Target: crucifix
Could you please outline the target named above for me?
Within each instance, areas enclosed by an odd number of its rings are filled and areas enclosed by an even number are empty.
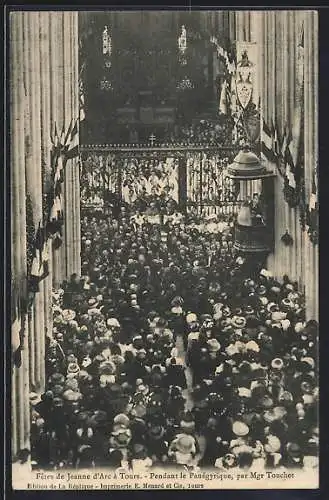
[[[152,133],[149,139],[149,140],[151,144],[151,146],[153,146],[156,139],[155,135]]]

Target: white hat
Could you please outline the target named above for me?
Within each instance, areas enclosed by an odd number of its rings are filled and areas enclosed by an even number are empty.
[[[251,340],[246,343],[246,349],[249,350],[256,352],[259,352],[260,350],[259,346],[255,341]]]
[[[314,400],[314,396],[310,394],[303,394],[302,398],[303,400],[304,405],[313,404]]]
[[[66,321],[75,320],[73,319],[77,316],[76,315],[75,311],[68,309],[64,309],[62,312],[63,319]]]
[[[213,319],[216,321],[221,319],[222,317],[222,313],[219,309],[218,312],[217,310],[213,316]]]
[[[188,313],[186,316],[186,321],[188,324],[193,323],[197,321],[197,315],[194,313]]]
[[[249,398],[251,397],[251,390],[245,387],[239,387],[238,390],[238,394],[240,397],[244,397]]]
[[[235,344],[230,344],[225,350],[226,352],[229,356],[233,356],[234,354],[238,354],[239,352],[239,351]]]
[[[287,331],[291,324],[290,321],[291,320],[285,319],[281,321],[281,324],[283,331]]]
[[[274,358],[271,363],[271,367],[278,370],[282,370],[284,364],[282,359],[277,357],[278,358]]]
[[[222,373],[224,369],[224,365],[222,362],[222,364],[216,367],[215,371],[215,375]]]
[[[295,328],[294,328],[296,333],[300,333],[304,330],[305,326],[306,325],[302,322],[298,322],[295,324]]]
[[[281,311],[274,311],[271,316],[272,321],[281,321],[285,319],[286,319],[287,314]]]
[[[307,363],[313,370],[315,366],[315,362],[313,358],[311,357],[303,357],[302,359],[301,357],[301,362],[304,362]]]
[[[115,327],[119,328],[120,326],[120,325],[119,321],[115,318],[109,318],[107,321],[107,326],[111,327]]]
[[[211,339],[209,339],[207,343],[209,347],[210,352],[216,352],[220,350],[221,346],[217,339],[213,338]]]
[[[235,421],[233,424],[232,428],[233,432],[236,436],[241,437],[248,435],[249,431],[249,429],[248,425],[241,421]]]
[[[267,306],[267,310],[270,312],[273,312],[273,307],[274,309],[274,310],[279,306],[274,302],[269,302]]]
[[[263,269],[260,271],[260,275],[266,278],[269,278],[273,276],[271,272],[265,269]]]
[[[271,453],[276,453],[280,451],[281,447],[281,443],[280,439],[276,436],[274,435],[268,435],[267,438],[267,442],[264,447],[266,452]]]
[[[34,406],[41,402],[41,395],[34,392],[31,392],[29,397],[31,405]]]

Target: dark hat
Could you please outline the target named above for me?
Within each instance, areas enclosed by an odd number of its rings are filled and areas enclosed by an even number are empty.
[[[65,376],[62,374],[58,372],[56,372],[51,375],[48,380],[49,385],[64,384],[65,380]]]
[[[146,447],[142,444],[137,443],[133,445],[133,451],[132,449],[133,457],[131,458],[138,460],[142,460],[148,457]]]
[[[256,290],[258,294],[259,295],[261,296],[266,295],[267,291],[267,287],[266,289],[265,285],[261,284]]]
[[[193,432],[195,429],[195,422],[192,413],[189,411],[187,411],[183,416],[180,422],[180,427],[183,432]]]
[[[251,305],[247,305],[244,309],[244,311],[245,315],[246,315],[250,316],[255,314],[255,312]]]
[[[272,408],[274,403],[273,402],[272,398],[270,398],[270,396],[265,394],[263,398],[260,401],[260,406],[265,409],[267,409]]]
[[[292,442],[288,442],[290,443],[287,443],[286,448],[288,454],[294,457],[299,457],[301,454],[301,450],[300,446],[296,443]]]
[[[62,398],[56,397],[53,400],[53,406],[56,407],[62,407],[64,404],[64,402]]]

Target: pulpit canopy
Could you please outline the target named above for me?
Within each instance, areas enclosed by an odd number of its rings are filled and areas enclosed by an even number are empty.
[[[253,153],[247,146],[242,150],[240,151],[234,159],[232,164],[229,165],[228,170],[228,176],[238,180],[247,180],[260,179],[274,176],[273,172],[268,170],[255,153]]]

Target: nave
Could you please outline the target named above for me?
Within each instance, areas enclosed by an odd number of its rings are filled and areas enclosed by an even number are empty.
[[[4,171],[8,176],[11,230],[11,382],[11,439],[13,489],[26,489],[28,482],[43,490],[47,484],[32,481],[40,472],[40,477],[63,475],[67,469],[78,476],[83,468],[118,469],[133,475],[139,470],[189,469],[202,476],[207,468],[214,468],[213,480],[203,479],[206,489],[227,487],[219,475],[237,477],[241,470],[274,470],[278,479],[293,475],[282,487],[318,485],[318,422],[319,250],[318,65],[318,12],[300,10],[123,11],[14,11],[9,18],[10,164]],[[280,484],[254,480],[250,487],[276,487]],[[105,489],[122,488],[120,482]]]

